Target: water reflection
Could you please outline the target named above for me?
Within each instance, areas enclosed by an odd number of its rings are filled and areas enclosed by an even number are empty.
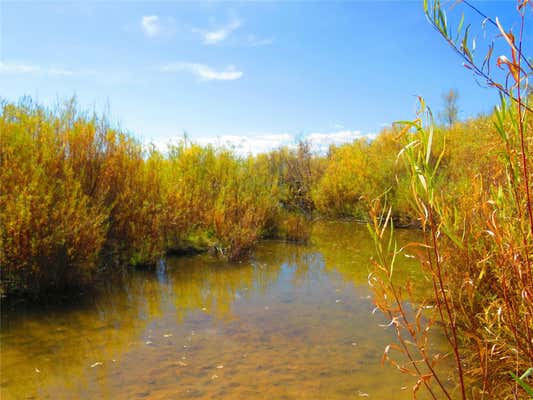
[[[378,399],[411,398],[402,376],[378,365],[385,344],[394,339],[391,331],[378,326],[383,320],[373,314],[367,286],[368,264],[373,246],[364,227],[349,223],[323,223],[315,225],[311,246],[299,246],[276,242],[263,242],[247,262],[229,264],[207,255],[167,259],[155,273],[141,272],[130,273],[120,284],[108,284],[99,295],[66,305],[32,309],[3,310],[1,333],[1,399],[36,398],[206,398],[277,398],[355,398],[366,394]],[[414,273],[406,258],[400,267],[403,277]],[[409,240],[410,232],[403,232],[399,240]]]

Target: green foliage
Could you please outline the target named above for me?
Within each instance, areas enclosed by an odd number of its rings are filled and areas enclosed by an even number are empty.
[[[530,367],[522,376],[518,377],[518,376],[511,372],[510,373],[511,376],[515,382],[519,384],[524,391],[530,396],[533,398],[533,387],[529,385],[525,382],[525,379],[532,375],[533,375],[533,367]]]

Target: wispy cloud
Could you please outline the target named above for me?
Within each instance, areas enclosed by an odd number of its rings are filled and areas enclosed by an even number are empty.
[[[243,76],[243,72],[238,70],[232,65],[227,66],[224,70],[216,70],[207,65],[195,63],[181,62],[176,63],[172,63],[165,65],[159,69],[163,72],[178,72],[183,71],[188,72],[196,76],[201,81],[221,80],[226,81],[239,79]]]
[[[162,18],[156,15],[148,15],[142,17],[140,23],[140,27],[145,36],[149,38],[154,38],[164,36],[170,36],[174,33],[175,29],[175,21],[171,18]]]
[[[60,67],[56,67],[54,66],[47,69],[47,73],[54,76],[70,76],[79,75],[84,74],[82,75],[90,74],[93,72],[91,71],[76,71],[69,69]]]
[[[246,38],[246,43],[250,46],[254,47],[267,46],[271,45],[274,42],[272,38],[262,38],[255,36],[257,35],[249,34]]]
[[[0,74],[9,75],[34,74],[38,74],[50,76],[60,76],[65,77],[70,76],[95,75],[94,71],[86,69],[80,70],[75,70],[57,66],[49,66],[45,67],[38,65],[27,63],[11,61],[6,62],[0,62]]]
[[[151,15],[149,16],[143,16],[141,19],[141,29],[147,37],[154,37],[158,36],[161,32],[160,21],[159,17],[156,15]]]
[[[35,65],[17,62],[0,62],[0,73],[15,74],[22,74],[35,73],[41,70],[39,66]]]
[[[192,29],[193,32],[200,34],[203,39],[203,43],[207,45],[211,45],[219,43],[225,40],[237,29],[242,26],[242,21],[237,18],[233,18],[225,25],[212,30],[208,30],[195,28]]]

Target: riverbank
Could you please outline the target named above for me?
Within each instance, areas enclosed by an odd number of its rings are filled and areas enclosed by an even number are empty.
[[[87,286],[100,276],[131,266],[154,265],[166,252],[182,252],[192,248],[211,248],[229,260],[242,259],[261,238],[274,237],[304,242],[308,236],[308,222],[311,215],[367,220],[375,198],[386,198],[397,224],[407,226],[418,223],[409,203],[408,168],[396,158],[403,145],[398,138],[399,128],[384,129],[374,141],[359,140],[354,143],[331,148],[328,154],[313,154],[308,143],[301,143],[294,149],[284,148],[258,156],[239,157],[229,149],[199,146],[186,140],[164,152],[143,145],[133,136],[116,128],[104,117],[80,111],[72,99],[56,110],[47,110],[25,98],[18,104],[3,102],[0,117],[0,168],[2,191],[0,195],[1,289],[3,296],[60,292],[74,286]],[[491,165],[493,156],[485,151],[477,157],[486,137],[491,134],[487,117],[481,118],[438,130],[434,151],[437,155],[446,136],[448,149],[439,181],[445,182],[450,201],[463,200],[462,189],[473,172]]]
[[[209,254],[167,258],[164,267],[154,271],[130,271],[120,284],[104,285],[98,294],[59,304],[42,304],[38,307],[20,306],[14,310],[3,309],[0,334],[2,373],[0,396],[5,399],[33,396],[41,398],[77,397],[126,399],[143,398],[223,398],[242,399],[265,397],[299,399],[316,397],[338,399],[366,394],[377,399],[410,399],[410,391],[401,389],[404,385],[402,374],[380,367],[379,360],[385,346],[394,339],[394,333],[379,314],[372,314],[371,292],[367,285],[369,257],[373,252],[373,243],[365,227],[351,222],[318,221],[314,226],[309,245],[299,245],[276,241],[262,241],[255,248],[251,257],[239,263],[226,261]],[[416,280],[420,277],[415,261],[406,257],[399,268],[404,279]],[[404,243],[417,239],[417,231],[400,232],[399,241]],[[442,341],[436,332],[437,344]]]
[[[531,363],[531,304],[521,294],[531,290],[529,259],[531,245],[524,188],[533,182],[531,160],[526,158],[528,174],[524,175],[521,148],[530,148],[533,120],[524,118],[521,131],[513,108],[504,103],[492,114],[442,127],[420,119],[406,125],[383,130],[372,142],[362,140],[329,149],[328,154],[313,154],[306,143],[255,156],[239,157],[227,148],[201,147],[186,140],[164,152],[144,146],[131,135],[113,128],[105,118],[80,113],[72,101],[59,110],[48,111],[26,100],[18,104],[3,102],[0,118],[0,192],[1,284],[3,296],[39,296],[46,293],[61,293],[73,287],[91,288],[97,282],[132,267],[153,266],[169,251],[182,251],[192,248],[212,248],[221,261],[246,261],[259,240],[270,237],[305,242],[309,235],[309,217],[375,219],[376,251],[366,254],[375,261],[374,286],[384,290],[376,292],[375,301],[388,316],[402,308],[388,302],[402,289],[400,299],[410,295],[402,283],[392,279],[395,263],[401,255],[418,260],[421,272],[438,290],[419,303],[447,307],[446,318],[434,316],[444,328],[455,330],[448,351],[456,353],[466,369],[461,376],[472,378],[472,387],[480,393],[502,394],[515,384],[508,372],[525,370]],[[423,244],[411,243],[407,249],[395,247],[381,223],[392,219],[396,225],[420,224],[426,229]],[[421,328],[418,350],[424,358],[426,338]],[[492,347],[498,358],[485,351]],[[503,320],[495,317],[502,313],[508,316]],[[402,326],[408,331],[416,324]]]

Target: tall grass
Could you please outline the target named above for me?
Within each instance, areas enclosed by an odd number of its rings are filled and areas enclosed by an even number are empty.
[[[414,393],[424,387],[432,398],[503,398],[526,398],[527,381],[512,378],[520,375],[533,364],[533,285],[531,265],[533,261],[533,225],[531,196],[533,177],[532,168],[533,124],[527,96],[527,78],[533,72],[528,60],[522,53],[522,32],[529,1],[518,2],[519,36],[504,30],[497,19],[492,20],[475,8],[497,31],[508,47],[509,57],[499,57],[495,63],[504,70],[503,81],[499,83],[488,67],[494,46],[490,43],[487,55],[478,62],[469,46],[469,25],[464,29],[462,18],[456,33],[452,31],[440,1],[424,4],[429,21],[463,59],[468,68],[502,93],[502,101],[490,118],[480,118],[469,124],[457,124],[446,130],[439,130],[434,124],[431,113],[422,100],[419,118],[403,124],[401,157],[409,171],[411,212],[418,217],[424,232],[424,243],[413,243],[408,246],[417,249],[421,265],[434,291],[429,298],[412,300],[418,306],[414,313],[409,312],[405,302],[410,293],[397,283],[394,273],[395,259],[404,251],[396,247],[386,228],[391,223],[390,212],[379,203],[373,214],[372,232],[376,241],[375,271],[370,280],[375,290],[377,306],[389,317],[399,339],[399,345],[388,348],[385,357],[399,369],[415,377]],[[449,354],[432,354],[428,333],[437,321],[449,344]],[[435,364],[446,355],[455,360],[454,389],[446,385],[446,378],[435,369]],[[457,135],[465,126],[484,134],[473,143],[471,138]],[[391,349],[397,350],[410,361],[400,364],[392,354]],[[473,122],[480,127],[473,129]]]

